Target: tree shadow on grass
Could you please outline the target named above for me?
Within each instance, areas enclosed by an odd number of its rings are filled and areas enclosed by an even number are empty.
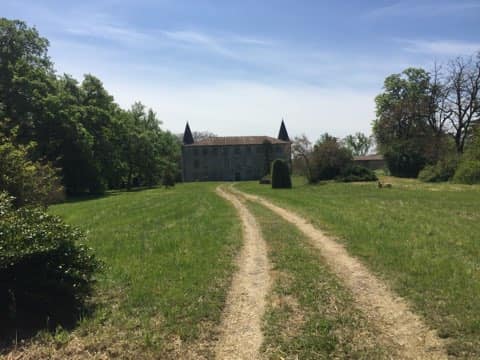
[[[33,337],[40,331],[46,331],[54,333],[59,327],[68,331],[73,330],[77,325],[80,319],[91,316],[95,310],[96,306],[92,303],[79,304],[76,300],[68,296],[57,296],[52,303],[51,296],[48,302],[43,299],[21,298],[15,300],[15,305],[12,305],[12,301],[0,299],[0,355],[7,353],[19,343],[23,340],[27,340]]]

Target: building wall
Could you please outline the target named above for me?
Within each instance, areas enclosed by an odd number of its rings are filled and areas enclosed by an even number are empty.
[[[186,145],[182,147],[182,169],[184,181],[227,181],[258,180],[265,174],[266,158],[266,147],[262,144],[256,145],[235,145],[213,146],[204,146]],[[269,158],[270,162],[276,159],[281,159],[290,162],[290,143],[284,144],[272,144]]]

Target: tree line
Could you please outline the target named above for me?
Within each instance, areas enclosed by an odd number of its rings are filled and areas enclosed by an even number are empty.
[[[376,110],[376,118],[373,122],[373,135],[369,136],[359,133],[340,139],[325,134],[313,145],[305,135],[295,138],[292,147],[294,158],[294,168],[304,174],[312,181],[335,178],[350,161],[352,156],[366,155],[374,146],[376,151],[384,156],[388,171],[391,175],[403,177],[418,177],[424,181],[445,181],[452,180],[463,183],[480,183],[480,52],[473,56],[455,58],[443,65],[435,64],[430,71],[420,68],[408,68],[398,74],[392,74],[385,79],[382,93],[375,98]]]
[[[21,196],[23,179],[14,177],[33,178],[40,182],[43,175],[52,176],[52,171],[59,175],[60,183],[68,194],[101,193],[107,189],[130,188],[134,186],[153,186],[164,180],[170,184],[178,172],[180,144],[176,136],[161,128],[161,123],[154,112],[137,101],[129,110],[122,109],[104,87],[100,79],[88,73],[81,82],[68,75],[57,75],[48,53],[49,41],[40,36],[36,29],[21,21],[0,18],[0,161],[0,187],[4,190],[10,188],[13,196]],[[19,169],[19,157],[23,158],[24,168]]]
[[[384,155],[391,173],[396,176],[415,177],[425,168],[430,172],[435,165],[439,170],[453,174],[463,161],[470,157],[477,137],[480,117],[480,52],[474,56],[456,58],[443,65],[436,64],[430,71],[419,68],[408,68],[401,73],[388,76],[385,80],[383,92],[376,97],[376,118],[373,124],[373,130],[380,152]],[[449,178],[454,177],[443,175]]]

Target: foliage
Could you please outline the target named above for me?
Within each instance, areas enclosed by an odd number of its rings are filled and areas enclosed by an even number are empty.
[[[64,196],[64,191],[62,186],[58,177],[58,171],[48,163],[33,162],[28,159],[28,153],[34,149],[34,143],[27,146],[16,146],[0,136],[0,191],[5,191],[15,198],[14,203],[17,207],[29,204],[45,205],[63,200]]]
[[[357,133],[353,135],[349,135],[343,139],[344,145],[351,151],[354,156],[364,156],[369,152],[373,145],[373,139],[371,136],[367,136],[361,132],[357,132]]]
[[[175,186],[176,173],[176,169],[175,164],[170,164],[166,165],[163,171],[162,178],[162,185],[166,188]]]
[[[135,103],[129,111],[122,110],[104,87],[101,80],[88,73],[80,84],[69,75],[56,76],[48,54],[48,41],[40,36],[36,30],[19,21],[12,21],[1,18],[0,23],[0,115],[1,130],[13,143],[27,145],[35,141],[35,149],[28,154],[31,161],[45,160],[61,170],[62,181],[68,194],[101,193],[108,189],[131,187],[135,185],[150,186],[160,183],[164,164],[178,161],[180,145],[174,136],[160,128],[161,123],[152,110],[148,110],[140,103]]]
[[[292,184],[288,164],[282,160],[278,159],[273,162],[272,167],[272,179],[271,181],[273,189],[286,188],[291,188]]]
[[[421,169],[424,167],[427,162],[424,152],[412,141],[407,141],[403,142],[399,142],[393,145],[384,153],[384,157],[391,175],[401,177],[405,177],[416,178]]]
[[[311,143],[304,133],[300,136],[295,137],[292,143],[293,166],[294,170],[301,166],[300,174],[305,175],[309,182],[312,182],[312,170],[310,158],[313,150]],[[303,163],[300,166],[299,162]]]
[[[321,180],[330,180],[336,178],[353,160],[351,152],[340,143],[336,138],[325,133],[316,144],[312,156],[312,181],[315,182]]]
[[[356,165],[352,165],[345,168],[337,178],[336,181],[347,182],[354,182],[373,181],[377,181],[378,179],[374,171],[370,169],[363,166]]]
[[[456,182],[460,183],[471,184],[480,183],[480,128],[477,128],[466,151],[461,158],[453,179]]]
[[[420,172],[418,176],[419,180],[426,182],[437,182],[448,181],[452,179],[455,173],[458,163],[457,157],[449,156],[449,157],[439,160],[436,164],[432,165],[428,165],[423,168]]]
[[[476,184],[480,183],[480,160],[468,159],[461,161],[455,173],[453,180],[458,183],[471,184]]]
[[[95,274],[99,269],[99,263],[87,247],[76,242],[83,240],[83,233],[63,223],[59,218],[45,213],[42,209],[25,207],[15,210],[12,205],[12,198],[8,197],[6,193],[1,193],[0,198],[0,271],[0,312],[3,319],[9,319],[10,322],[39,320],[42,326],[46,324],[45,319],[49,318],[52,322],[61,321],[64,315],[72,316],[72,311],[80,309],[86,297],[90,293]]]
[[[384,92],[375,98],[377,115],[373,129],[380,150],[384,155],[390,172],[395,176],[408,177],[415,177],[428,161],[426,157],[426,150],[435,135],[428,123],[430,104],[430,75],[422,69],[408,68],[400,74],[395,74],[386,78],[384,84]]]

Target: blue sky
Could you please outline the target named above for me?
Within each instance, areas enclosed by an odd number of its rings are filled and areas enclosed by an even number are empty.
[[[313,140],[326,131],[340,137],[358,131],[370,133],[374,112],[374,98],[381,90],[384,77],[410,66],[432,67],[434,61],[442,62],[453,57],[472,54],[480,49],[480,0],[436,1],[366,1],[202,0],[139,0],[132,2],[114,0],[52,1],[24,0],[1,0],[0,16],[21,19],[34,26],[50,41],[50,54],[59,73],[68,73],[80,80],[85,72],[97,75],[122,107],[128,107],[138,99],[155,110],[166,129],[180,133],[188,119],[193,130],[208,130],[221,135],[276,135],[280,122],[284,117],[291,136],[305,133]]]

